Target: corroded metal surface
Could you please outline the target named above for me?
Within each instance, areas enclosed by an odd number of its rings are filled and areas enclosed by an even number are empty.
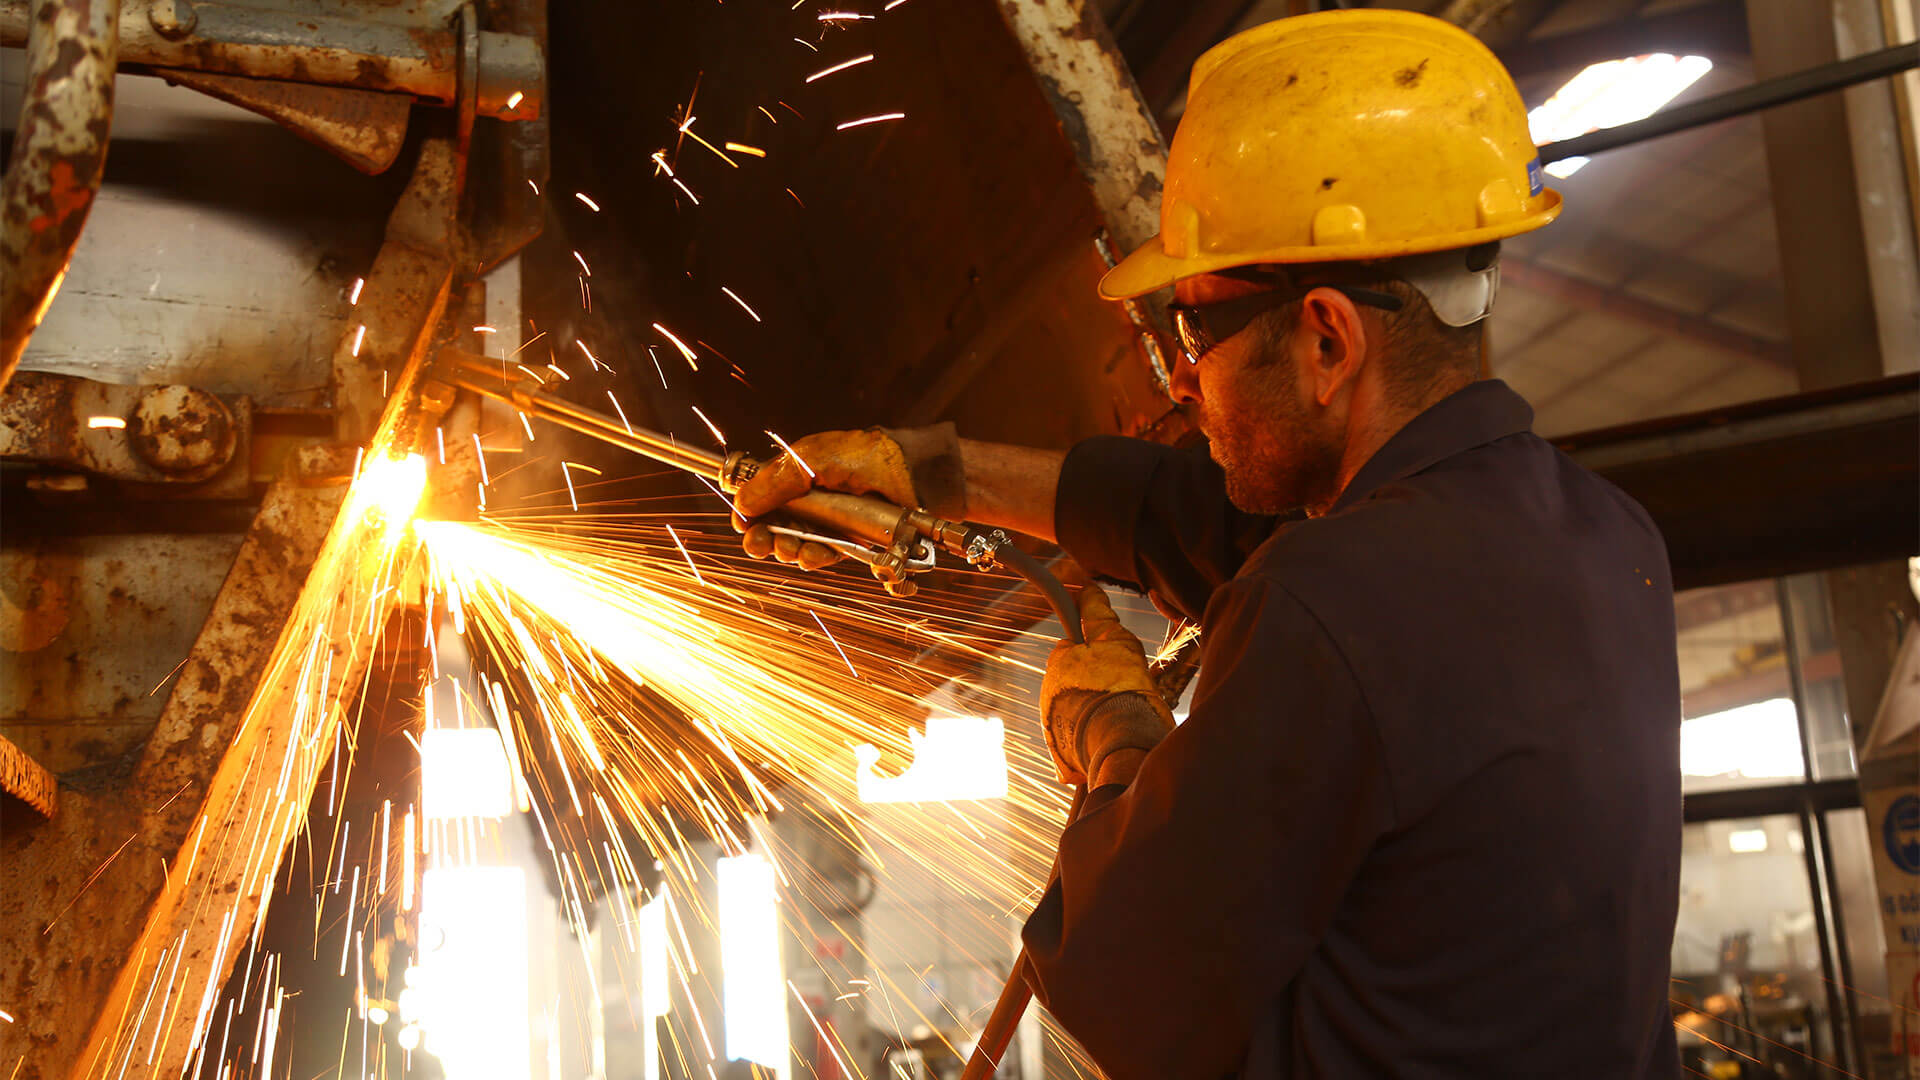
[[[0,189],[0,390],[8,383],[32,334],[50,304],[69,263],[100,184],[111,123],[120,8],[120,0],[34,0],[29,14],[25,0],[17,0],[7,13],[20,15],[19,42],[26,46],[27,79],[13,153]]]
[[[247,494],[246,461],[236,452],[246,443],[251,409],[245,397],[216,395],[193,387],[113,385],[67,375],[30,371],[20,373],[0,395],[0,460],[33,463],[146,484],[197,485],[218,480],[195,494],[227,497]]]
[[[163,68],[155,73],[169,82],[185,86],[269,117],[306,140],[327,149],[362,172],[377,175],[391,166],[404,142],[412,99],[401,94]]]
[[[192,387],[164,386],[145,391],[127,422],[128,440],[136,455],[154,467],[170,474],[200,474],[230,461],[237,441],[234,418],[217,396]]]
[[[138,753],[162,713],[182,660],[189,654],[243,538],[240,534],[11,535],[25,530],[10,522],[5,544],[0,544],[0,732],[57,775],[88,768],[110,770]]]
[[[435,20],[410,25],[396,21],[236,4],[192,3],[192,22],[173,12],[154,19],[147,2],[132,0],[118,18],[120,60],[128,64],[408,94],[437,104],[451,104],[457,97],[458,34],[446,23]],[[478,42],[479,78],[477,104],[480,114],[510,120],[537,118],[543,109],[544,59],[539,42],[521,35],[481,32]],[[0,0],[0,45],[18,45],[26,38],[28,0]]]
[[[1089,183],[1112,236],[1122,252],[1130,252],[1157,234],[1166,156],[1166,144],[1095,4],[1088,0],[1002,0],[1001,12],[1047,97]]]
[[[1113,266],[1115,244],[1122,255],[1144,245],[1158,233],[1161,195],[1166,167],[1166,144],[1122,54],[1092,0],[1003,0],[999,9],[1023,51],[1073,151],[1106,228],[1094,241],[1103,260]],[[1151,297],[1124,304],[1135,327],[1142,360],[1160,391],[1165,395],[1169,384],[1164,351],[1153,325],[1164,324],[1164,299]]]
[[[0,734],[0,790],[21,800],[44,817],[53,817],[57,807],[57,786],[51,774],[11,741]]]
[[[391,393],[400,389],[395,379],[424,352],[448,302],[455,264],[455,213],[459,203],[457,158],[449,139],[432,139],[423,146],[412,177],[389,219],[386,241],[367,276],[358,312],[365,330],[350,331],[337,346],[333,360],[338,433],[343,442],[360,443],[371,435]]]
[[[0,920],[0,997],[23,1004],[9,1037],[21,1039],[25,1062],[19,1080],[41,1080],[85,1071],[80,1046],[108,1005],[108,994],[123,966],[136,959],[143,918],[160,901],[166,876],[160,860],[177,861],[223,757],[340,504],[341,488],[309,488],[285,479],[271,488],[168,700],[160,728],[193,736],[172,738],[138,767],[130,780],[103,790],[75,788],[62,792],[61,814],[40,825],[0,834],[0,893],[8,897],[8,917]]]

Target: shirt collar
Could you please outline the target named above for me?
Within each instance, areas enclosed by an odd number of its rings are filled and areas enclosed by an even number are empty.
[[[1385,484],[1416,474],[1447,458],[1501,438],[1530,431],[1534,412],[1524,399],[1499,379],[1477,380],[1431,406],[1400,429],[1362,466],[1331,509],[1337,511],[1360,501]]]

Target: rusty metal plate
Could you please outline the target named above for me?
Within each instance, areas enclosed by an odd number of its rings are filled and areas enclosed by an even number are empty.
[[[412,100],[407,95],[170,69],[158,69],[156,73],[169,83],[185,86],[268,117],[304,139],[325,148],[363,173],[378,174],[392,165],[404,141]]]
[[[0,548],[0,732],[53,771],[64,772],[116,759],[142,746],[167,700],[168,677],[190,651],[242,541],[240,535],[127,535],[58,538]]]

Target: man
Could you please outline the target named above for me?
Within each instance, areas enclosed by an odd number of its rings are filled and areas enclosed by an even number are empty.
[[[946,429],[825,433],[794,446],[824,486],[873,493],[1056,540],[1096,576],[1143,588],[1205,627],[1192,715],[1177,729],[1151,688],[1141,650],[1095,587],[1082,594],[1088,644],[1056,648],[1043,686],[1042,710],[1061,777],[1091,785],[1085,811],[1062,837],[1058,878],[1025,928],[1034,990],[1112,1077],[1671,1077],[1679,1071],[1666,995],[1679,859],[1678,690],[1671,589],[1662,540],[1641,507],[1531,434],[1531,409],[1500,381],[1476,381],[1481,325],[1497,289],[1497,240],[1548,223],[1560,200],[1543,189],[1518,92],[1492,55],[1468,34],[1425,16],[1349,10],[1280,21],[1237,35],[1200,58],[1168,166],[1161,235],[1112,271],[1100,288],[1114,300],[1172,285],[1183,356],[1171,387],[1210,440],[1193,453],[1115,437],[1086,441],[1065,455],[958,440]],[[783,460],[737,494],[742,526],[809,487],[804,472]],[[817,567],[832,556],[752,527],[746,549]]]

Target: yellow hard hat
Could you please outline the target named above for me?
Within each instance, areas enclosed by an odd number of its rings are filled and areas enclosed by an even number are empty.
[[[1202,55],[1194,65],[1186,110],[1172,142],[1162,200],[1161,233],[1104,275],[1099,290],[1106,299],[1124,299],[1155,291],[1184,277],[1252,264],[1377,260],[1482,244],[1538,228],[1558,215],[1561,196],[1544,187],[1522,100],[1510,76],[1487,47],[1463,30],[1433,17],[1394,10],[1341,10],[1277,20],[1235,35]]]

